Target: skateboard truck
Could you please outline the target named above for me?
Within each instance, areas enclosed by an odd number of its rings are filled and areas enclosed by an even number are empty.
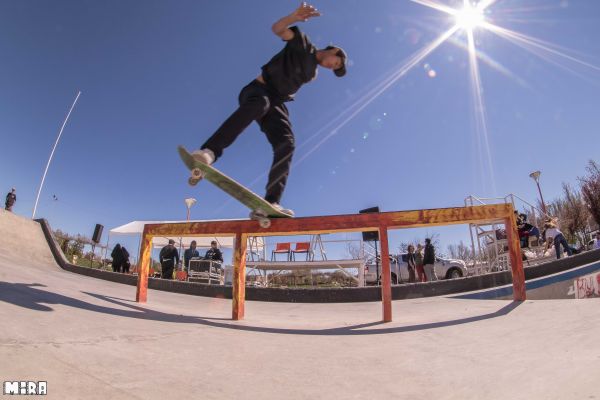
[[[204,177],[204,173],[198,168],[193,168],[191,171],[191,175],[188,180],[188,185],[193,186],[197,185],[200,180]]]
[[[267,216],[262,210],[258,209],[258,210],[251,211],[249,215],[250,219],[258,221],[261,228],[269,228],[271,225],[271,220]]]

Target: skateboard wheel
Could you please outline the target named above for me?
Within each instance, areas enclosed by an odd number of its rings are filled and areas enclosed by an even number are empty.
[[[259,224],[261,228],[268,228],[271,226],[271,222],[270,219],[264,218],[260,218],[259,220]]]
[[[198,168],[195,168],[191,170],[191,174],[192,178],[197,180],[198,182],[203,176],[203,175],[202,171]]]
[[[190,177],[188,180],[188,184],[191,186],[196,186],[200,180],[201,179],[197,179],[193,177]]]

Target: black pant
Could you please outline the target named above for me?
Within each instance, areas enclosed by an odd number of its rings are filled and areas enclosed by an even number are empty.
[[[114,259],[112,263],[112,268],[113,272],[121,273],[122,263],[119,261],[115,262]]]
[[[173,279],[174,264],[174,260],[165,260],[161,263],[161,267],[162,273],[161,275],[162,279]]]
[[[239,107],[231,115],[203,145],[201,149],[210,149],[218,159],[222,154],[224,149],[231,145],[240,134],[254,121],[258,123],[262,132],[264,132],[273,149],[274,156],[266,189],[265,199],[270,202],[280,202],[288,177],[295,145],[294,137],[287,108],[283,102],[269,92],[266,85],[255,80],[241,90],[239,97]]]

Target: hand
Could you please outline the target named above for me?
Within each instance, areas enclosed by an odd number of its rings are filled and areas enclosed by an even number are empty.
[[[315,7],[303,1],[300,6],[292,13],[292,15],[296,21],[301,21],[306,22],[309,18],[317,17],[321,15]]]

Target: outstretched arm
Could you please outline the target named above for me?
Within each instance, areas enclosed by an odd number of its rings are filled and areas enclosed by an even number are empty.
[[[306,21],[311,18],[320,16],[320,14],[315,7],[303,1],[300,6],[289,15],[286,16],[277,21],[272,27],[273,33],[287,41],[292,39],[294,35],[293,31],[288,28],[291,25],[297,22]]]

